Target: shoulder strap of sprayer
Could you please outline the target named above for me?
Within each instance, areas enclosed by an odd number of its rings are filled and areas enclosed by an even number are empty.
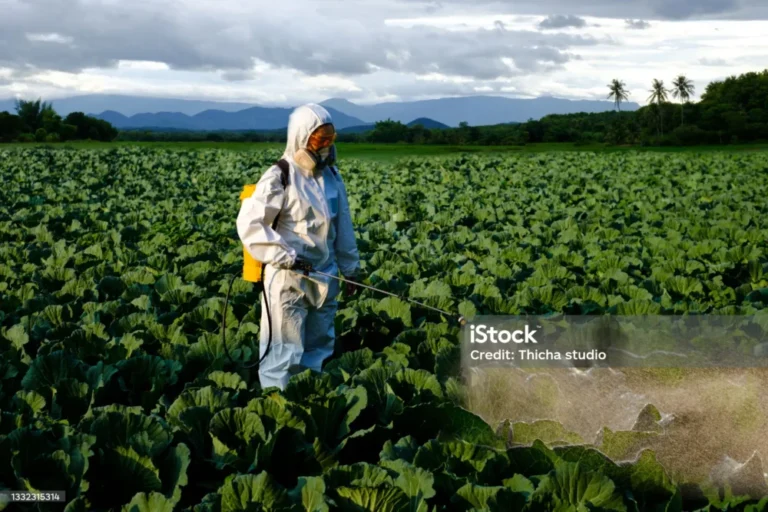
[[[289,165],[286,159],[280,159],[276,164],[281,171],[281,181],[284,188],[288,185],[289,177]]]
[[[289,182],[289,163],[284,159],[280,159],[276,164],[279,168],[281,172],[281,182],[284,189],[286,188]],[[278,212],[272,224],[272,229],[275,229],[279,220],[280,212]]]
[[[285,189],[289,183],[289,163],[284,159],[280,159],[276,164],[281,171],[281,183]],[[334,176],[334,177],[338,177],[338,171],[335,164],[329,167]],[[276,228],[279,217],[279,212],[278,214],[273,222],[272,227],[274,229]]]

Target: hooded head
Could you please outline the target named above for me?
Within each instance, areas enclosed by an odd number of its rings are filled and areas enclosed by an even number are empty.
[[[332,119],[328,111],[321,106],[313,103],[309,103],[296,108],[290,115],[287,133],[287,142],[283,157],[289,157],[308,170],[313,170],[314,165],[312,165],[313,158],[316,156],[307,151],[307,145],[311,134],[319,127],[326,124],[332,124]],[[335,148],[331,148],[331,155],[335,154]]]

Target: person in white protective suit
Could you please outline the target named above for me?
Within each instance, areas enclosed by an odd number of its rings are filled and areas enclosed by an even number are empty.
[[[335,166],[328,165],[335,161],[335,132],[330,114],[320,105],[308,104],[295,109],[289,119],[286,148],[282,158],[289,164],[288,185],[283,187],[280,168],[275,164],[261,177],[252,196],[243,201],[236,221],[238,234],[248,253],[264,265],[263,285],[268,304],[262,300],[260,339],[260,359],[266,351],[269,331],[266,306],[271,316],[272,343],[268,354],[258,368],[261,387],[276,386],[283,390],[292,375],[310,369],[320,371],[323,363],[334,351],[335,339],[334,320],[337,310],[338,280],[319,275],[314,270],[355,280],[360,268],[359,256],[344,182]],[[355,289],[347,283],[346,293],[353,294]],[[278,222],[273,230],[272,225],[279,212]]]

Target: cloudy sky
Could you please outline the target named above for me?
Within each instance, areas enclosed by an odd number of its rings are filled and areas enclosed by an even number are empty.
[[[337,0],[240,1],[235,0],[0,0],[0,98],[20,97],[52,99],[80,94],[101,93],[234,101],[285,106],[339,96],[362,104],[460,95],[489,94],[516,97],[554,96],[568,98],[605,99],[608,81],[616,77],[626,82],[632,102],[645,103],[652,78],[664,79],[667,84],[680,72],[695,81],[697,98],[709,81],[768,67],[768,2],[762,0],[521,0],[510,2],[475,0]]]

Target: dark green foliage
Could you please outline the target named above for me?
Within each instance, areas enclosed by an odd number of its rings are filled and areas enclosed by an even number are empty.
[[[18,100],[16,104],[16,115],[5,112],[0,112],[0,142],[47,142],[52,143],[71,140],[78,140],[113,141],[117,136],[119,132],[108,122],[88,116],[80,112],[71,113],[63,120],[55,111],[50,103],[42,102],[38,99],[34,101]]]
[[[327,363],[323,374],[296,374],[284,393],[260,389],[256,373],[229,363],[219,333],[225,288],[243,255],[234,224],[242,185],[256,180],[279,152],[243,153],[124,149],[105,151],[22,149],[0,152],[0,418],[0,488],[67,490],[69,512],[84,510],[149,511],[340,510],[368,511],[539,510],[686,510],[708,506],[700,488],[678,489],[648,450],[631,463],[616,464],[592,446],[548,447],[540,439],[575,439],[548,422],[516,429],[532,446],[510,446],[480,418],[461,407],[457,382],[458,328],[454,321],[395,299],[383,299],[366,291],[353,298],[342,296],[337,328],[347,351]],[[351,161],[342,164],[368,283],[444,308],[473,314],[563,311],[628,311],[749,313],[766,308],[767,182],[761,155],[691,157],[636,154],[575,154],[404,160],[391,166]],[[258,299],[251,284],[237,279],[227,315],[227,338],[234,360],[249,364],[257,357]],[[607,433],[604,450],[622,454],[636,445],[626,433]],[[747,498],[725,494],[712,500],[709,510],[732,510]],[[60,510],[54,506],[18,506],[15,510]]]

